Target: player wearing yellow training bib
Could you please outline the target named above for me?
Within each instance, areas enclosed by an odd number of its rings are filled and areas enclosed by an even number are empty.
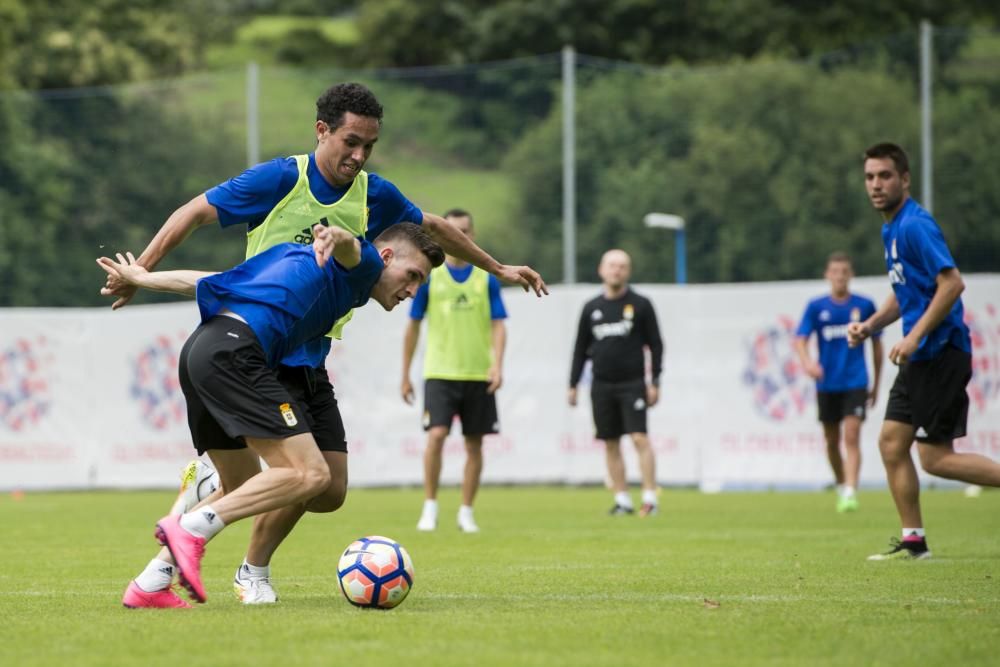
[[[402,394],[405,401],[412,404],[414,398],[409,372],[419,336],[420,322],[426,319],[428,331],[424,362],[425,387],[423,425],[429,436],[424,457],[425,502],[417,528],[423,532],[436,529],[438,515],[437,496],[442,464],[442,449],[455,417],[461,421],[467,455],[462,484],[462,502],[457,518],[459,528],[466,532],[478,532],[472,509],[483,466],[482,436],[499,432],[495,393],[502,383],[501,369],[506,335],[504,321],[506,314],[497,278],[449,255],[445,264],[432,272],[428,282],[415,296],[404,340]],[[473,232],[472,216],[456,208],[444,217],[471,238]]]

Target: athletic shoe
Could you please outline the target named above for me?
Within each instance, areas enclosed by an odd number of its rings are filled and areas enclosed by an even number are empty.
[[[931,554],[927,545],[926,540],[912,541],[913,540],[901,541],[897,538],[893,538],[890,542],[891,549],[885,553],[875,554],[868,557],[867,560],[872,561],[903,560],[914,560],[930,558]]]
[[[839,513],[854,512],[858,510],[859,506],[857,498],[854,496],[840,496],[837,501],[836,510]]]
[[[180,515],[171,515],[162,519],[157,523],[155,535],[160,544],[167,547],[176,564],[180,583],[190,594],[195,601],[203,604],[206,600],[206,593],[201,580],[200,565],[204,555],[206,540],[189,532],[180,525]]]
[[[145,608],[191,608],[190,604],[177,595],[170,586],[160,591],[149,592],[142,590],[133,579],[126,590],[122,600],[123,606],[130,609]]]
[[[459,512],[457,519],[458,528],[463,532],[468,533],[479,533],[479,528],[470,512],[468,515]]]
[[[624,506],[616,503],[609,511],[609,514],[613,516],[624,515],[629,515],[634,514],[634,508],[629,506]]]
[[[418,531],[429,532],[436,530],[437,519],[436,515],[424,511],[421,515],[416,527]]]
[[[278,597],[270,582],[268,577],[260,578],[251,578],[241,565],[237,570],[233,580],[234,592],[243,604],[272,604],[277,602]]]
[[[659,513],[657,504],[645,503],[640,507],[639,514],[640,517],[645,517],[657,515]]]
[[[181,483],[178,496],[173,505],[170,514],[182,514],[189,511],[199,502],[215,491],[219,484],[217,472],[211,467],[196,459],[186,465],[181,474]]]

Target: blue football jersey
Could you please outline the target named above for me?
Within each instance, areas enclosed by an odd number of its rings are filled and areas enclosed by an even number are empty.
[[[364,305],[384,266],[378,252],[372,244],[362,240],[361,262],[349,271],[331,259],[322,267],[318,267],[312,247],[291,243],[279,244],[247,260],[231,270],[201,279],[197,285],[196,296],[203,323],[227,308],[242,317],[255,333],[264,351],[269,366],[276,367],[292,350],[324,338],[337,320],[351,309]]]
[[[908,334],[927,309],[937,289],[936,278],[942,271],[956,266],[939,227],[931,215],[911,198],[904,205],[892,220],[884,224],[882,230],[886,264],[892,287],[900,308],[904,335]],[[964,322],[963,304],[960,297],[944,319],[923,339],[911,360],[934,359],[948,344],[971,353],[970,333]]]
[[[851,293],[845,301],[839,301],[828,295],[814,299],[807,306],[796,332],[798,336],[808,338],[815,332],[817,336],[819,355],[819,363],[823,370],[823,378],[817,381],[817,390],[823,392],[840,392],[869,387],[864,346],[849,347],[847,339],[847,327],[849,323],[864,321],[876,311],[875,305],[870,299]]]

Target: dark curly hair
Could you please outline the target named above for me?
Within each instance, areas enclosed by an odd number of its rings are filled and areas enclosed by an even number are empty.
[[[340,83],[331,87],[320,96],[316,103],[318,121],[324,121],[333,132],[342,125],[345,111],[358,115],[377,119],[381,127],[383,115],[383,109],[372,92],[366,87],[359,83]]]

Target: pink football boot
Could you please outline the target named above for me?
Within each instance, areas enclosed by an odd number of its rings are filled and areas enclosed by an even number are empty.
[[[160,591],[148,592],[141,589],[133,579],[126,590],[122,600],[122,605],[130,609],[147,608],[191,608],[191,605],[181,598],[169,587]]]
[[[179,581],[196,602],[202,603],[206,602],[206,594],[201,580],[200,565],[204,554],[206,539],[196,536],[181,527],[179,515],[170,515],[157,522],[155,535],[160,544],[168,548],[177,566]]]

